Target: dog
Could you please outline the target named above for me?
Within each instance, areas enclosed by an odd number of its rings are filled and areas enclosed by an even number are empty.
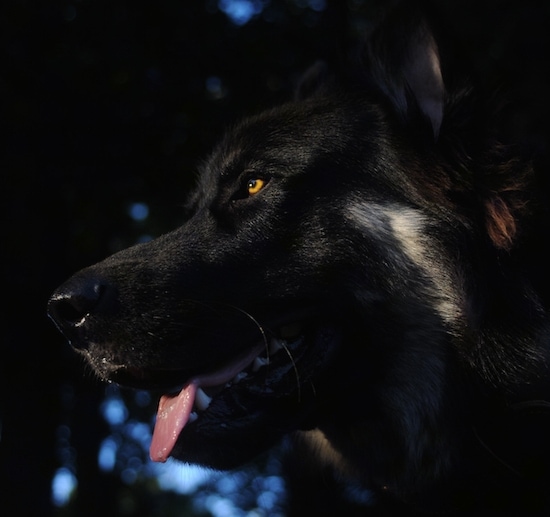
[[[339,84],[320,63],[313,67],[298,86],[295,99],[246,119],[231,128],[201,167],[184,224],[168,234],[117,253],[75,274],[51,295],[48,311],[58,328],[104,380],[161,394],[150,451],[152,460],[163,462],[169,457],[218,469],[230,469],[248,462],[289,434],[297,437],[312,459],[378,493],[405,504],[404,514],[504,515],[515,509],[523,516],[548,513],[550,402],[550,325],[545,270],[537,253],[547,223],[539,206],[536,170],[510,147],[494,141],[485,104],[468,85],[447,85],[438,41],[425,18],[408,14],[390,16],[371,37],[361,55],[361,69]]]

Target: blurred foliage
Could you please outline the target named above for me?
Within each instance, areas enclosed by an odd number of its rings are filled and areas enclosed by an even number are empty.
[[[141,442],[124,426],[151,421],[155,402],[139,403],[133,394],[118,394],[129,413],[117,424],[104,417],[105,402],[114,396],[90,374],[46,318],[45,307],[50,292],[72,272],[138,240],[175,228],[182,216],[182,204],[194,180],[195,168],[227,126],[242,116],[289,98],[300,73],[319,58],[337,69],[384,10],[397,1],[369,0],[163,0],[141,3],[124,0],[5,0],[0,7],[0,48],[3,58],[0,73],[1,120],[4,146],[0,155],[4,308],[0,313],[3,331],[0,364],[0,502],[2,507],[17,508],[17,516],[165,516],[207,515],[207,506],[197,507],[187,495],[163,489],[149,468]],[[528,64],[545,61],[539,40],[546,31],[548,8],[544,2],[433,1],[462,37],[465,49],[487,75],[504,73],[512,77],[520,114],[537,112],[537,117],[516,114],[514,126],[528,130],[531,148],[543,145],[548,102],[540,80],[541,70]],[[238,502],[253,512],[257,495],[271,491],[261,484],[276,474],[277,462],[267,456],[235,480],[238,494],[248,493],[249,498]],[[52,481],[56,472],[77,485],[71,499],[59,508],[52,504]],[[116,457],[111,469],[100,468],[99,455],[107,440],[117,442]],[[202,497],[223,493],[219,478],[214,478],[201,490]],[[148,208],[147,218],[131,216],[137,202]],[[134,463],[131,477],[124,477],[129,461]]]

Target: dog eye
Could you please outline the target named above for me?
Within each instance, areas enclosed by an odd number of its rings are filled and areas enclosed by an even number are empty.
[[[253,178],[247,181],[247,191],[249,196],[251,196],[255,195],[261,191],[266,185],[267,184],[267,180],[262,179],[258,178]]]

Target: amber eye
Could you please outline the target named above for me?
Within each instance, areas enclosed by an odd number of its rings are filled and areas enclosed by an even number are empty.
[[[255,179],[250,179],[247,183],[247,190],[249,195],[252,196],[256,194],[262,190],[266,184],[267,183],[265,180],[258,178],[253,178]]]

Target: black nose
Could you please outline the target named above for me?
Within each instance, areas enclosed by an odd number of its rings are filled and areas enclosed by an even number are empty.
[[[96,320],[112,311],[116,297],[115,289],[106,282],[91,275],[77,275],[58,288],[52,295],[48,303],[48,314],[67,339],[75,346],[85,346],[84,341],[89,330],[91,320]]]

